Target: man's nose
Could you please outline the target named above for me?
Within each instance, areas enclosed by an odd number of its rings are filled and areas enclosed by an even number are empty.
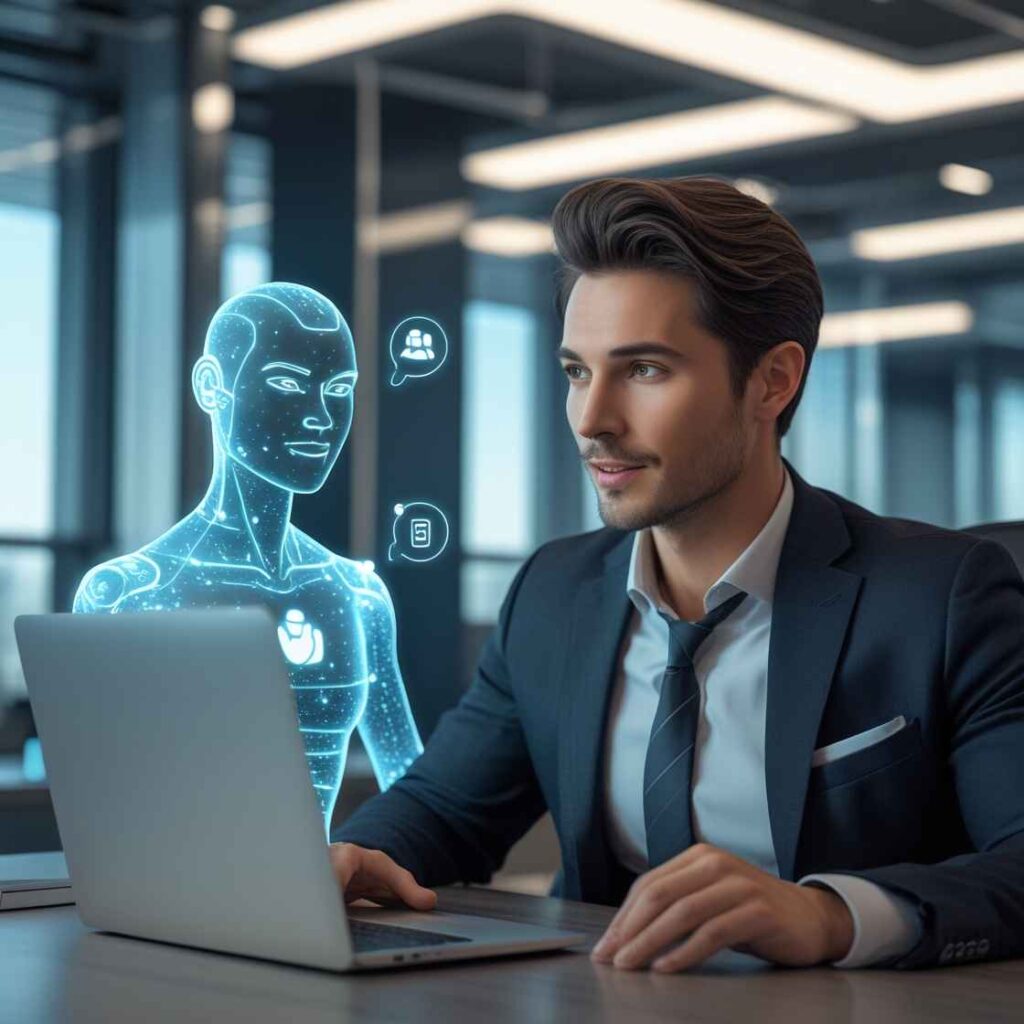
[[[618,435],[622,433],[623,427],[621,415],[617,409],[609,386],[594,379],[588,386],[581,413],[575,430],[581,437],[592,438],[604,434]]]

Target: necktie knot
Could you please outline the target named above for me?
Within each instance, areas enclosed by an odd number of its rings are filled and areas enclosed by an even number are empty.
[[[692,664],[700,647],[718,625],[734,611],[747,595],[743,592],[739,592],[715,608],[699,621],[676,620],[666,619],[669,627],[670,641],[667,668],[676,668]]]

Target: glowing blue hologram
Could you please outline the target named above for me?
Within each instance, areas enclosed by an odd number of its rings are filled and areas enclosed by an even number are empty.
[[[387,789],[423,750],[397,662],[395,616],[389,592],[369,561],[352,561],[328,550],[290,523],[293,494],[316,492],[327,479],[349,434],[358,372],[351,332],[336,306],[314,290],[295,284],[269,283],[233,297],[222,305],[210,323],[203,354],[192,371],[194,398],[210,419],[214,442],[213,474],[208,490],[196,509],[153,542],[93,568],[82,580],[73,604],[76,612],[95,613],[263,604],[274,614],[298,709],[299,725],[316,794],[328,826],[342,778],[351,732],[358,727],[381,789]],[[237,724],[244,728],[244,708]]]
[[[278,638],[284,654],[289,662],[296,665],[318,665],[323,659],[323,632],[305,621],[304,613],[299,609],[289,609],[286,614],[284,623],[278,627]]]
[[[395,561],[400,558],[419,563],[432,561],[444,551],[449,539],[449,525],[443,512],[433,504],[419,502],[399,503],[394,506],[393,540],[388,549],[388,561]]]
[[[390,382],[392,386],[399,386],[408,378],[423,378],[435,373],[445,363],[448,353],[448,342],[444,331],[436,321],[426,317],[415,316],[404,319],[396,326],[391,335],[389,350],[394,369]]]

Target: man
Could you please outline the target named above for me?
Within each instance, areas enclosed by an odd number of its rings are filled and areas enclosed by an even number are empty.
[[[472,686],[404,778],[342,825],[330,852],[347,896],[395,896],[420,909],[434,905],[426,885],[487,879],[513,843],[545,809],[550,810],[562,845],[561,895],[622,906],[592,955],[618,967],[678,972],[730,947],[782,964],[919,966],[1024,953],[1024,584],[1003,547],[961,533],[880,517],[804,482],[781,459],[779,445],[799,402],[822,316],[821,286],[808,252],[788,222],[765,205],[714,179],[601,180],[573,189],[554,211],[555,239],[564,265],[562,362],[568,379],[567,416],[599,494],[606,530],[545,545],[527,561],[511,587]]]
[[[214,455],[211,481],[201,504],[164,534],[138,550],[96,566],[82,580],[74,602],[74,612],[111,614],[167,608],[203,608],[258,603],[269,609],[278,623],[278,637],[287,661],[310,773],[325,825],[328,829],[353,729],[358,727],[382,790],[387,788],[423,750],[408,704],[395,649],[395,618],[389,593],[370,563],[355,562],[330,551],[291,524],[293,494],[319,491],[330,474],[347,439],[353,415],[357,368],[352,335],[339,310],[324,295],[300,285],[275,281],[236,295],[221,306],[210,323],[203,354],[194,366],[192,384],[197,404],[210,419]]]

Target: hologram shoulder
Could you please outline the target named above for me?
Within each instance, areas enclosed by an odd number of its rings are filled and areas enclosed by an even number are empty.
[[[83,578],[76,593],[73,604],[73,611],[77,613],[115,613],[126,610],[130,610],[135,598],[159,588],[161,577],[160,566],[141,550],[106,561],[92,568]]]

